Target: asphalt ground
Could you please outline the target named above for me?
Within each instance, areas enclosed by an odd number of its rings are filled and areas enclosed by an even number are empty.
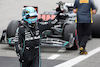
[[[51,48],[47,47],[49,48],[41,48],[41,56],[42,62],[41,60],[42,67],[53,67],[62,63],[64,63],[78,57],[82,56],[83,55],[79,55],[79,50],[67,50],[59,48]],[[9,45],[5,44],[0,44],[0,67],[19,67],[19,64],[18,59],[14,50],[14,47],[10,47]],[[72,66],[67,65],[66,67],[99,67],[100,65],[100,51],[98,51],[98,52],[92,55],[85,59],[83,58],[86,57],[91,54],[85,55],[79,59],[79,60],[84,59],[83,60]],[[100,39],[98,38],[92,38],[92,39],[88,41],[87,46],[87,48],[86,48],[88,52],[89,52],[99,47],[100,47]],[[58,56],[54,58],[49,58],[55,55],[59,55]],[[73,64],[78,61],[78,60],[75,60],[75,62],[70,63]],[[61,50],[63,51],[58,51]]]
[[[93,50],[99,47],[100,47],[100,38],[92,38],[92,39],[88,41],[86,49],[89,53],[86,57],[86,55],[83,56],[79,55],[79,50],[66,50],[63,48],[41,48],[41,55],[42,63],[42,67],[53,67],[57,65],[59,66],[58,67],[60,66],[58,65],[64,63],[66,62],[67,67],[99,67],[100,65],[100,53],[99,49],[95,51],[97,51],[98,52],[91,51]],[[57,7],[56,2],[58,2],[61,0],[0,0],[0,37],[1,35],[3,30],[6,29],[11,20],[21,20],[22,16],[21,15],[22,11],[22,7],[25,5],[32,6],[38,6],[39,8],[39,13],[43,13],[45,11],[52,11]],[[0,67],[18,67],[19,65],[18,59],[15,52],[13,47],[8,46],[8,44],[0,44]],[[99,10],[100,12],[99,6],[100,0],[96,0],[94,1],[98,7],[98,12],[96,13],[100,14]],[[63,0],[63,2],[74,2],[74,0]],[[69,65],[68,62],[72,61],[73,61]],[[73,60],[73,59],[77,59],[74,62]],[[82,58],[78,59],[77,58],[81,57]],[[62,67],[66,64],[62,64],[64,65],[60,67]],[[92,53],[94,54],[91,54]],[[72,65],[73,64],[75,65]],[[73,66],[70,66],[71,65]]]

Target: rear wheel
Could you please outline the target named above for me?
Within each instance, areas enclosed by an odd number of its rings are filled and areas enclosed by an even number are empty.
[[[78,49],[77,42],[77,36],[76,23],[72,22],[71,24],[65,25],[64,29],[63,32],[64,30],[63,35],[63,39],[67,41],[69,41],[70,37],[70,34],[73,34],[74,39],[75,38],[73,42],[73,46],[65,49],[70,50],[77,50]]]
[[[9,24],[7,28],[7,38],[14,37],[16,32],[16,28],[17,29],[19,25],[19,21],[12,20]]]
[[[94,16],[93,14],[93,19],[94,23],[92,25],[92,37],[100,37],[100,15],[95,14]]]
[[[16,30],[18,27],[20,23],[19,21],[12,20],[9,24],[7,28],[7,32],[6,30],[7,34],[7,39],[12,38],[10,37],[15,37]],[[11,43],[9,43],[9,46],[13,46],[13,44]]]

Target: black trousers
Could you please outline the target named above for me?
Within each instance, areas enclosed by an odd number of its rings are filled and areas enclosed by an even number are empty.
[[[79,47],[83,47],[85,50],[86,44],[87,42],[91,33],[91,25],[93,24],[89,23],[77,23],[77,29],[78,35]]]
[[[30,54],[30,52],[31,50],[27,50],[25,49],[24,51],[25,51],[23,54],[24,55],[24,60],[26,62],[20,63],[20,67],[39,67],[40,64],[39,64],[39,60],[41,59],[39,58],[39,49],[35,49],[35,51],[34,52],[32,51],[33,52],[33,54]],[[33,49],[32,50],[33,50]]]

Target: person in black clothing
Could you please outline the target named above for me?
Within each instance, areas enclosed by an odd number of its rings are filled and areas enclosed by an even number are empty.
[[[77,19],[76,17],[77,26],[78,34],[78,38],[80,50],[80,54],[87,54],[87,52],[85,48],[86,46],[86,44],[88,40],[91,33],[91,23],[93,23],[92,17],[93,16],[91,15],[96,13],[96,8],[92,1],[93,0],[75,0],[74,7],[73,8],[73,12],[76,13],[77,13]]]
[[[15,41],[15,48],[16,52],[19,57],[19,61],[21,62],[21,65],[19,66],[24,67],[39,67],[41,66],[41,62],[39,62],[40,60],[40,48],[39,50],[40,46],[40,36],[42,32],[43,31],[50,28],[52,25],[51,23],[50,23],[43,25],[38,22],[40,21],[37,21],[37,17],[38,15],[36,11],[33,7],[25,7],[25,8],[22,13],[23,18],[21,22],[21,26],[18,27],[16,32]]]

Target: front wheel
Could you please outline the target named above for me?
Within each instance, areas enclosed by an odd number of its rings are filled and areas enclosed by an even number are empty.
[[[14,42],[13,44],[11,38],[15,37],[16,31],[20,24],[20,22],[18,21],[12,20],[9,24],[7,28],[6,34],[7,36],[7,41],[9,45],[10,46],[14,46]]]
[[[75,38],[73,46],[70,48],[66,48],[66,50],[77,50],[78,48],[78,42],[77,33],[77,29],[75,32]]]
[[[67,41],[69,41],[70,37],[71,37],[70,34],[74,34],[73,35],[74,40],[72,45],[74,46],[70,47],[65,49],[70,50],[77,50],[78,49],[77,40],[77,36],[76,23],[72,22],[71,24],[67,25],[64,26],[63,35],[63,39]]]

